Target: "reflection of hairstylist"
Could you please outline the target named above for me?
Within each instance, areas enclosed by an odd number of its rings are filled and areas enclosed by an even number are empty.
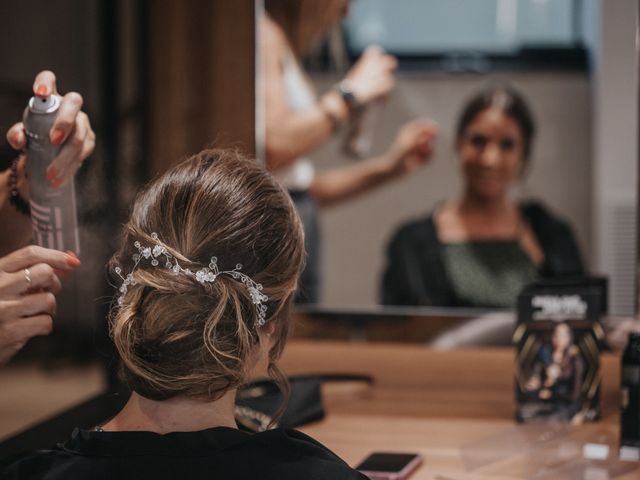
[[[28,159],[22,154],[7,171],[0,173],[0,222],[4,228],[0,241],[0,330],[0,365],[6,363],[32,336],[50,334],[56,309],[56,295],[62,286],[59,278],[66,272],[78,267],[80,262],[73,252],[63,252],[32,246],[12,251],[28,243],[31,232],[28,202],[29,194],[25,174],[25,163]],[[62,97],[60,109],[50,133],[50,142],[63,146],[48,170],[48,179],[54,188],[62,185],[73,177],[84,159],[90,155],[95,145],[95,135],[86,114],[81,111],[82,98],[78,93],[70,92]],[[55,75],[48,70],[37,74],[34,84],[34,94],[41,96],[57,95]],[[7,133],[8,142],[17,150],[23,149],[27,143],[22,123],[16,123]]]
[[[353,165],[320,173],[314,171],[313,165],[307,155],[330,138],[338,126],[349,120],[355,110],[387,95],[393,87],[396,60],[375,46],[367,49],[337,88],[331,90],[318,98],[306,74],[301,67],[301,58],[310,45],[337,23],[347,11],[347,0],[267,0],[265,4],[268,14],[263,19],[261,26],[266,88],[266,145],[267,165],[290,191],[304,224],[308,256],[306,269],[301,279],[301,300],[311,302],[318,301],[318,230],[315,205],[329,205],[346,199],[413,170],[426,161],[431,152],[431,142],[435,133],[435,124],[426,120],[417,120],[402,126],[388,151],[379,157],[363,161]]]
[[[523,98],[509,88],[491,88],[476,95],[465,105],[456,130],[456,147],[464,180],[464,189],[459,198],[445,202],[425,218],[402,226],[395,234],[388,248],[388,262],[382,285],[382,300],[383,304],[468,306],[479,307],[513,307],[519,290],[539,276],[575,275],[584,272],[581,256],[571,228],[537,202],[517,203],[508,196],[510,189],[523,172],[530,158],[535,127],[531,113]]]

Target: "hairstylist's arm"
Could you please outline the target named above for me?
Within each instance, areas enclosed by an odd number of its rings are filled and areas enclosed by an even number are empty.
[[[352,89],[354,95],[360,104],[367,105],[376,100],[386,97],[391,91],[395,84],[394,73],[397,67],[397,62],[396,58],[386,53],[381,47],[373,45],[366,48],[358,60],[349,71],[344,79]]]
[[[73,253],[69,254],[36,246],[27,246],[0,259],[0,365],[7,363],[26,343],[30,338],[40,335],[49,335],[53,326],[53,317],[56,311],[56,295],[61,290],[61,283],[58,277],[63,273],[77,268],[81,263]]]
[[[266,133],[265,142],[266,162],[269,169],[274,170],[286,167],[302,155],[309,152],[321,144],[330,137],[334,129],[334,125],[330,118],[324,113],[319,104],[307,109],[299,111],[292,110],[287,101],[287,94],[282,61],[289,48],[284,34],[274,22],[265,16],[261,25],[263,66],[265,93],[265,111]],[[340,115],[345,119],[349,116],[346,106],[341,103],[340,99],[336,97],[336,109],[344,108]]]
[[[338,92],[334,90],[327,91],[312,107],[302,110],[292,110],[288,103],[283,67],[283,59],[290,53],[286,38],[275,22],[265,17],[262,26],[265,92],[266,96],[266,158],[268,167],[273,170],[286,167],[301,156],[309,153],[322,144],[331,136],[336,127],[336,123],[348,120],[350,113],[348,107]],[[388,94],[394,86],[394,73],[397,63],[394,57],[386,54],[379,47],[369,47],[362,55],[345,78],[359,103],[364,105]]]
[[[416,119],[402,126],[396,135],[395,140],[384,155],[363,161],[346,167],[336,168],[317,174],[310,188],[310,192],[319,204],[323,206],[334,204],[371,189],[379,185],[399,177],[413,172],[423,165],[427,163],[431,156],[435,139],[438,129],[435,123],[427,119]]]
[[[47,177],[51,185],[56,189],[64,185],[73,177],[85,159],[93,152],[96,138],[87,115],[81,109],[83,101],[81,95],[75,92],[70,92],[61,97],[61,104],[48,138],[53,144],[62,145],[60,152],[52,162],[47,171]],[[3,235],[0,239],[0,255],[12,251],[28,242],[30,231],[30,219],[18,211],[9,203],[11,171],[7,170],[0,175],[0,224],[12,226],[10,235]],[[45,97],[51,94],[58,95],[55,75],[49,71],[43,71],[36,76],[33,86],[34,95]],[[13,125],[8,131],[6,137],[11,146],[17,150],[24,150],[26,146],[26,137],[23,124],[20,122]],[[16,184],[20,196],[26,203],[30,199],[25,174],[25,156],[21,155],[16,167]]]

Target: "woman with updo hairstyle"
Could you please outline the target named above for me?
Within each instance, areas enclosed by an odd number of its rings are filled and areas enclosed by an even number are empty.
[[[387,264],[382,281],[381,303],[395,305],[430,305],[464,307],[513,308],[518,294],[524,286],[541,277],[577,276],[584,273],[581,255],[571,227],[537,201],[515,201],[510,194],[513,186],[530,166],[536,129],[533,116],[523,97],[511,87],[492,87],[478,93],[466,103],[458,120],[455,145],[463,178],[463,189],[459,197],[442,202],[428,216],[401,226],[394,234],[387,250]]]
[[[231,150],[205,150],[170,169],[143,189],[136,198],[130,220],[124,225],[121,246],[109,264],[118,288],[110,320],[112,336],[120,356],[122,381],[133,391],[123,410],[105,424],[92,430],[76,430],[69,441],[52,450],[37,453],[9,467],[3,478],[92,479],[266,479],[365,479],[325,447],[295,430],[274,429],[252,434],[238,430],[234,419],[235,389],[266,370],[279,383],[287,382],[276,366],[289,332],[290,309],[303,262],[304,248],[303,231],[290,197],[261,165]]]

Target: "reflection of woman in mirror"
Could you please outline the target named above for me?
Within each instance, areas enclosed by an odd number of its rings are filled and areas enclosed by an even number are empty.
[[[435,131],[434,123],[424,120],[417,120],[404,125],[387,151],[379,157],[366,160],[345,167],[317,173],[308,155],[331,138],[333,134],[366,106],[388,95],[394,84],[395,59],[376,47],[368,48],[339,85],[318,97],[302,65],[302,58],[309,48],[339,22],[348,10],[348,0],[266,0],[265,5],[267,13],[261,22],[260,28],[266,92],[266,165],[290,192],[304,224],[308,256],[306,269],[301,278],[299,301],[314,302],[318,301],[318,233],[316,206],[330,205],[347,199],[414,170],[426,161],[431,153],[431,144]]]
[[[573,342],[573,332],[567,323],[562,322],[555,326],[551,339],[551,343],[543,346],[539,351],[533,366],[532,372],[525,385],[525,390],[536,397],[536,399],[551,403],[558,408],[554,413],[568,419],[573,419],[580,409],[580,397],[584,367],[584,363],[579,351]]]
[[[535,127],[533,118],[523,98],[511,88],[490,88],[474,96],[464,107],[456,129],[456,150],[460,160],[464,188],[460,196],[442,203],[425,218],[404,225],[394,235],[388,249],[388,264],[383,278],[382,299],[383,304],[488,307],[513,307],[519,290],[539,276],[557,276],[582,274],[583,266],[578,247],[570,226],[556,217],[538,202],[530,201],[519,203],[510,197],[510,191],[530,162]]]

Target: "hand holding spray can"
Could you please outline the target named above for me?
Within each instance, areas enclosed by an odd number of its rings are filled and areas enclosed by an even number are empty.
[[[384,106],[381,100],[377,100],[366,106],[362,106],[356,111],[352,112],[352,117],[348,124],[342,146],[343,152],[353,159],[362,159],[371,155],[372,148],[377,126]]]
[[[79,243],[74,182],[71,178],[66,185],[55,187],[50,184],[47,178],[47,169],[62,147],[50,143],[49,134],[60,106],[60,98],[54,94],[46,97],[35,96],[30,99],[24,114],[23,121],[27,138],[27,157],[26,168],[29,189],[33,237],[34,244],[62,251],[70,250],[79,255]]]

